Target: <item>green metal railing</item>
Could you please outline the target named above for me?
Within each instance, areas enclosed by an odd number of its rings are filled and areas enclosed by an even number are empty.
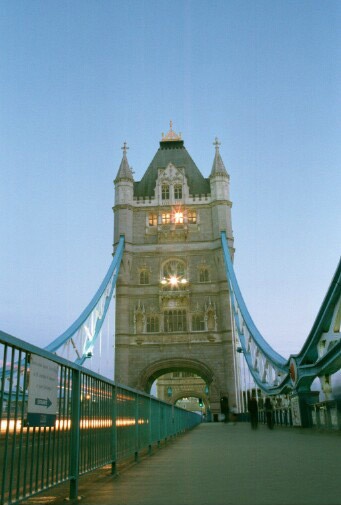
[[[151,451],[153,445],[158,445],[170,437],[190,429],[200,423],[201,419],[199,415],[170,405],[148,395],[121,385],[57,356],[0,331],[0,505],[14,504],[62,482],[70,481],[70,499],[78,497],[78,482],[81,475],[105,465],[111,465],[112,473],[116,472],[116,463],[133,456],[137,461],[142,450]],[[55,393],[56,405],[38,393],[35,402],[40,410],[46,407],[46,411],[53,411],[53,423],[47,414],[38,414],[38,422],[32,422],[36,415],[29,411],[34,393],[30,389],[33,379],[32,356],[43,358],[43,363],[56,363],[58,368],[55,385],[51,377],[42,379],[41,388],[45,387],[44,381],[53,383],[46,385],[47,389]]]

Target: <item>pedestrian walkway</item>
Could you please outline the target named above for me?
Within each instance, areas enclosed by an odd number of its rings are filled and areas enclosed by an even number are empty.
[[[214,423],[201,425],[160,449],[155,449],[153,455],[121,472],[117,477],[112,477],[107,469],[97,471],[80,479],[79,493],[82,497],[81,505],[341,505],[340,457],[341,451],[341,438],[339,433],[320,433],[309,429],[277,428],[271,431],[262,425],[256,430],[252,430],[248,424],[227,424]],[[64,485],[24,502],[57,505],[65,505],[68,488]]]

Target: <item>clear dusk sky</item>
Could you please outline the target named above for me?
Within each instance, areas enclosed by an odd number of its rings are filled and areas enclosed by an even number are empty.
[[[162,132],[167,132],[172,118],[174,131],[181,132],[188,151],[205,177],[209,176],[214,156],[213,138],[221,140],[221,154],[230,176],[236,274],[249,311],[265,339],[283,356],[298,352],[310,330],[337,265],[341,248],[341,113],[341,1],[277,1],[176,1],[2,0],[0,7],[0,311],[0,329],[43,347],[65,330],[78,316],[97,290],[111,261],[113,229],[114,179],[121,161],[123,141],[129,143],[128,159],[139,181],[158,148]]]

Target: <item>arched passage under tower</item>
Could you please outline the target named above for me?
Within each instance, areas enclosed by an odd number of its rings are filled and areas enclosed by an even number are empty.
[[[171,388],[170,395],[165,394],[163,398],[173,404],[180,399],[186,397],[191,397],[202,398],[208,410],[211,404],[219,403],[221,387],[217,378],[213,370],[204,363],[198,360],[182,358],[174,358],[170,359],[165,359],[154,362],[142,370],[139,379],[138,388],[150,394],[153,383],[159,379],[163,379],[163,385],[166,391]]]

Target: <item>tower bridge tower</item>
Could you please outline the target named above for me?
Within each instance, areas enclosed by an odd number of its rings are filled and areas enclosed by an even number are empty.
[[[115,181],[114,230],[114,247],[122,233],[125,237],[125,250],[116,289],[116,332],[115,381],[149,392],[154,380],[167,374],[195,375],[201,377],[202,391],[198,393],[213,414],[220,412],[220,398],[227,396],[231,405],[236,401],[237,375],[228,289],[221,246],[220,233],[225,230],[231,249],[233,244],[229,190],[229,177],[220,154],[218,139],[214,141],[215,151],[212,168],[208,178],[204,177],[185,148],[181,135],[174,132],[171,124],[169,132],[161,139],[159,148],[141,180],[135,182],[128,160],[126,143],[123,147],[123,156]]]

